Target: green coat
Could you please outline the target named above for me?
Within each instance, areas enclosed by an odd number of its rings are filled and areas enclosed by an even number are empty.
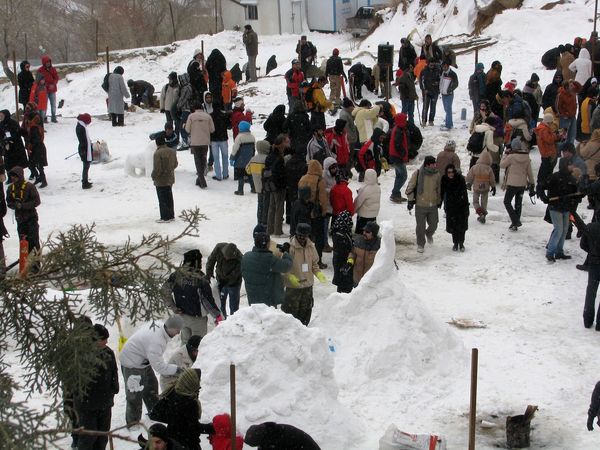
[[[235,286],[240,285],[242,281],[241,264],[243,255],[237,248],[232,258],[226,259],[223,253],[224,247],[228,245],[227,241],[216,245],[208,258],[206,266],[206,272],[208,276],[212,277],[214,273],[219,284],[223,286]]]
[[[271,306],[275,306],[283,303],[284,299],[284,289],[281,274],[288,272],[292,266],[293,259],[288,253],[284,253],[280,259],[268,250],[257,249],[255,246],[252,251],[244,254],[242,261],[242,274],[246,288],[249,304],[262,303]]]

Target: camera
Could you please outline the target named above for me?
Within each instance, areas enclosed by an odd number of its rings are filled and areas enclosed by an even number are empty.
[[[283,253],[288,253],[290,248],[290,244],[287,242],[284,243],[276,245],[276,248]]]

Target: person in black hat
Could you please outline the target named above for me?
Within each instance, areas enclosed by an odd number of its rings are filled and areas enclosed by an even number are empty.
[[[161,423],[154,423],[148,430],[148,439],[146,439],[140,434],[138,437],[138,442],[140,449],[147,450],[187,450],[181,444],[169,437],[167,427]]]
[[[348,255],[347,264],[341,271],[347,273],[352,272],[353,276],[354,288],[358,285],[360,281],[373,264],[377,253],[381,245],[381,239],[378,234],[380,229],[379,225],[373,221],[369,221],[364,227],[361,235],[355,239],[351,253]]]

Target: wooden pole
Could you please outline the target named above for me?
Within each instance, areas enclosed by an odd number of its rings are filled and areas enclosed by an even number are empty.
[[[16,60],[16,53],[13,49],[12,55],[13,61],[14,83],[15,95],[16,113],[16,121],[20,123],[19,112],[18,91],[17,71]]]
[[[97,62],[99,55],[99,22],[97,18],[95,21],[95,59]]]
[[[236,392],[235,365],[231,363],[230,368],[230,406],[231,414],[230,412],[231,420],[231,449],[236,450]]]
[[[391,89],[391,83],[389,74],[391,66],[386,64],[384,67],[386,71],[386,102],[389,102],[389,98]]]
[[[479,63],[478,62],[478,47],[476,47],[475,50],[475,64]]]
[[[173,40],[176,41],[177,41],[176,29],[175,24],[172,6],[172,4],[169,0],[169,7],[171,20],[172,24],[173,36]]]
[[[110,47],[106,46],[106,67],[107,73],[110,73],[110,69],[109,52],[109,48]]]
[[[475,450],[475,437],[476,415],[477,389],[478,358],[478,351],[477,347],[472,349],[471,366],[471,380],[470,401],[469,424],[469,441],[468,450]]]

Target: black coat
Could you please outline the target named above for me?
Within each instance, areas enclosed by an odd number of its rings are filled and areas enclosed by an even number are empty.
[[[546,87],[543,94],[542,99],[542,107],[544,110],[549,107],[555,108],[556,100],[558,93],[559,88],[560,90],[560,84],[556,83],[554,81]]]
[[[213,120],[215,130],[210,136],[211,141],[215,142],[224,141],[228,141],[228,130],[231,126],[231,120],[230,122],[231,113],[223,109],[220,102],[215,103],[213,100],[213,112],[210,114]]]
[[[112,349],[108,347],[104,347],[100,352],[98,356],[97,372],[92,381],[87,387],[87,391],[85,395],[74,396],[75,406],[76,410],[81,410],[90,411],[107,409],[113,406],[113,397],[119,392],[118,371],[115,355]]]
[[[588,253],[587,260],[588,264],[593,264],[600,265],[600,222],[592,222],[586,226],[586,228],[581,238],[580,245],[581,248]],[[596,407],[595,409],[596,413],[600,412],[600,391],[598,391]]]
[[[543,201],[548,203],[548,208],[552,210],[564,212],[572,210],[578,204],[580,197],[571,196],[579,190],[575,178],[569,173],[564,173],[559,171],[554,173],[543,182],[542,189],[547,192],[547,194],[541,193],[540,197]]]
[[[290,235],[295,235],[297,225],[301,223],[311,223],[311,204],[301,199],[296,199],[293,204],[290,219]]]
[[[43,138],[44,138],[44,130],[38,115],[34,123],[30,123],[29,128],[29,137],[28,142],[30,153],[29,160],[38,166],[47,166],[47,153]]]
[[[284,132],[284,124],[286,120],[285,113],[285,105],[278,105],[269,116],[262,126],[267,133],[265,138],[270,144],[274,144],[275,138],[280,134]]]
[[[437,96],[440,91],[440,83],[441,71],[437,65],[431,70],[428,66],[423,69],[420,75],[419,82],[420,87],[422,91],[427,91],[428,95]]]
[[[4,188],[0,186],[0,244],[7,235],[8,235],[8,231],[5,226],[3,220],[7,213],[7,205],[5,199],[5,195]],[[0,156],[0,165],[1,163],[1,154]]]
[[[285,190],[286,186],[286,173],[284,159],[277,149],[273,148],[267,156],[265,162],[265,170],[270,170],[272,175],[272,179],[278,191],[279,190]]]
[[[85,162],[87,157],[88,143],[86,131],[85,127],[79,123],[76,126],[76,134],[78,141],[78,152],[81,160]]]
[[[412,44],[408,43],[407,47],[401,45],[399,52],[399,58],[398,67],[404,71],[408,68],[411,63],[414,67],[416,63],[416,57],[417,59],[416,51]]]
[[[21,134],[21,129],[18,123],[10,117],[10,112],[7,110],[3,110],[4,119],[0,124],[0,145],[7,146],[5,149],[4,160],[6,172],[9,172],[14,166],[19,166],[24,168],[28,166],[28,161]]]
[[[22,61],[20,65],[21,70],[18,75],[17,78],[19,89],[19,96],[18,94],[19,103],[26,104],[29,100],[31,89],[34,83],[34,78],[32,72],[24,69],[25,65],[30,64],[26,61]]]
[[[338,75],[342,76],[346,78],[345,72],[344,71],[342,59],[338,56],[331,56],[327,61],[326,65],[325,76],[334,75]]]
[[[334,274],[332,284],[338,286],[340,292],[351,292],[354,285],[353,282],[353,273],[351,269],[348,273],[342,273],[341,269],[346,265],[347,261],[348,255],[352,250],[353,246],[353,242],[351,234],[343,233],[339,231],[332,231],[333,251],[333,262]]]
[[[454,179],[451,180],[446,174],[441,178],[441,194],[444,204],[444,208],[446,215],[446,232],[451,233],[464,231],[468,230],[469,202],[465,178],[461,175],[455,172]]]
[[[225,57],[218,49],[214,49],[206,60],[206,65],[205,67],[208,73],[209,81],[209,89],[213,97],[213,102],[216,100],[222,100],[222,73],[227,70],[226,61]]]
[[[284,132],[288,133],[294,152],[299,151],[303,151],[306,156],[307,146],[312,136],[310,121],[308,114],[304,111],[294,111],[288,115],[288,117],[284,123]]]
[[[200,445],[199,440],[203,427],[200,423],[200,409],[198,400],[188,396],[181,395],[173,390],[168,396],[168,414],[167,431],[169,437],[189,450],[200,450]]]
[[[307,173],[307,165],[306,160],[305,153],[297,152],[292,154],[285,164],[287,187],[288,191],[292,192],[296,192],[298,189],[298,183],[301,177]]]
[[[187,71],[190,79],[190,83],[194,92],[194,96],[196,101],[202,101],[203,97],[203,93],[207,90],[207,87],[203,72],[199,62],[195,60],[193,60],[188,64]]]
[[[258,450],[320,450],[320,448],[314,440],[305,432],[291,425],[283,424],[279,424],[272,422],[265,422],[265,423],[250,426],[246,433],[245,439],[245,443],[253,447],[258,447]]]

